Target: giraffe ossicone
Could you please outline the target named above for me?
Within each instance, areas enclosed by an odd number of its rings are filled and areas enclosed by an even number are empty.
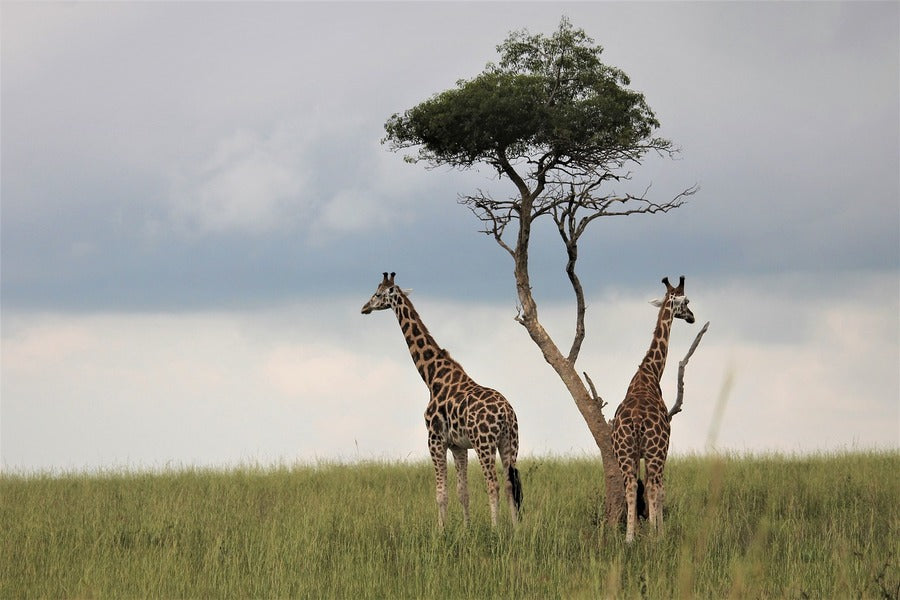
[[[383,272],[383,279],[370,299],[361,309],[362,314],[389,309],[394,311],[416,368],[431,393],[425,414],[429,451],[434,465],[439,525],[442,529],[446,521],[448,500],[446,456],[448,449],[453,455],[457,471],[457,491],[463,510],[465,523],[469,521],[468,487],[467,480],[468,450],[474,449],[480,461],[487,483],[492,525],[496,525],[499,511],[499,494],[496,470],[496,456],[499,451],[505,477],[505,489],[513,524],[517,523],[522,500],[522,487],[516,464],[518,449],[518,426],[515,412],[504,396],[495,390],[477,384],[449,354],[435,342],[408,297],[408,291],[402,290],[394,283],[396,273]]]
[[[680,276],[679,286],[672,286],[666,276],[662,280],[667,292],[662,300],[650,302],[660,308],[650,347],[629,385],[625,398],[616,411],[612,427],[613,447],[624,479],[626,502],[626,542],[632,542],[635,536],[639,488],[639,476],[640,460],[644,458],[647,477],[645,488],[649,522],[652,529],[661,532],[663,524],[663,473],[669,444],[670,430],[670,417],[662,396],[660,379],[664,371],[672,322],[676,317],[692,324],[695,320],[684,292],[684,276]]]

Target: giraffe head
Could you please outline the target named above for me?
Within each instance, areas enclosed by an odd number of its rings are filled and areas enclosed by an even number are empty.
[[[394,283],[395,272],[388,274],[386,271],[383,275],[383,279],[370,299],[361,309],[361,314],[368,314],[376,310],[383,310],[393,307],[399,295],[403,293]]]
[[[674,318],[682,319],[691,325],[695,320],[693,313],[688,307],[689,301],[684,292],[684,285],[685,277],[681,275],[678,287],[673,287],[666,276],[661,281],[667,287],[666,296],[662,299],[655,300],[651,302],[654,306],[661,307],[667,302],[671,303]]]

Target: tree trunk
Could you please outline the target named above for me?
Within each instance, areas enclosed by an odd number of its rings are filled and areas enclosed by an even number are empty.
[[[612,448],[611,427],[604,417],[598,400],[591,396],[572,364],[564,357],[538,320],[536,314],[532,312],[531,316],[525,315],[519,320],[525,327],[532,339],[541,350],[546,361],[552,366],[564,383],[586,423],[600,451],[603,464],[605,485],[605,508],[604,512],[605,522],[611,526],[618,526],[625,511],[624,483],[620,468]]]
[[[518,296],[522,311],[517,320],[524,326],[550,366],[555,370],[565,385],[586,423],[600,451],[604,469],[605,493],[605,504],[604,517],[607,524],[617,527],[625,511],[624,481],[612,447],[611,427],[604,417],[600,402],[590,394],[575,368],[574,362],[565,357],[538,320],[537,309],[531,290],[528,268],[528,250],[531,226],[531,196],[524,194],[519,221],[518,241],[513,256],[515,267],[514,272]]]
[[[506,158],[505,149],[500,148],[497,156],[499,169],[509,177],[519,191],[521,202],[516,208],[519,227],[515,248],[511,249],[501,240],[502,228],[497,228],[495,220],[492,232],[499,244],[509,251],[514,261],[514,274],[521,312],[517,319],[526,329],[548,363],[557,373],[569,392],[586,423],[600,451],[604,469],[605,501],[604,520],[610,526],[618,526],[625,512],[624,481],[612,448],[611,427],[603,415],[601,402],[588,392],[574,365],[577,355],[577,348],[574,344],[570,359],[565,357],[538,320],[537,307],[531,291],[528,255],[534,203],[544,189],[544,172],[538,175],[536,188],[532,191]],[[576,334],[576,344],[580,343]]]

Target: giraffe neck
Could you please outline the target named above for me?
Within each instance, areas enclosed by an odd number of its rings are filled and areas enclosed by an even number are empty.
[[[438,370],[436,363],[440,360],[451,364],[455,364],[449,357],[446,351],[438,345],[425,326],[408,297],[404,293],[399,293],[396,300],[392,305],[410,352],[413,361],[424,382],[431,388]]]
[[[649,349],[639,368],[638,372],[650,377],[658,383],[664,371],[667,356],[669,337],[674,313],[671,295],[667,295],[659,311],[657,322]]]

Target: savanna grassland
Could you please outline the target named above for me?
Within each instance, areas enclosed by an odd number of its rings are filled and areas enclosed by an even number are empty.
[[[140,473],[0,475],[0,598],[183,597],[248,598],[581,598],[611,597],[688,598],[897,598],[900,583],[900,452],[870,452],[800,457],[684,457],[671,459],[667,468],[666,531],[660,538],[643,531],[631,548],[624,545],[622,532],[601,526],[600,460],[531,458],[520,462],[525,498],[522,524],[513,531],[507,513],[496,532],[490,528],[483,478],[475,465],[470,470],[472,526],[464,528],[458,503],[452,498],[448,528],[437,531],[431,465],[382,463]]]

